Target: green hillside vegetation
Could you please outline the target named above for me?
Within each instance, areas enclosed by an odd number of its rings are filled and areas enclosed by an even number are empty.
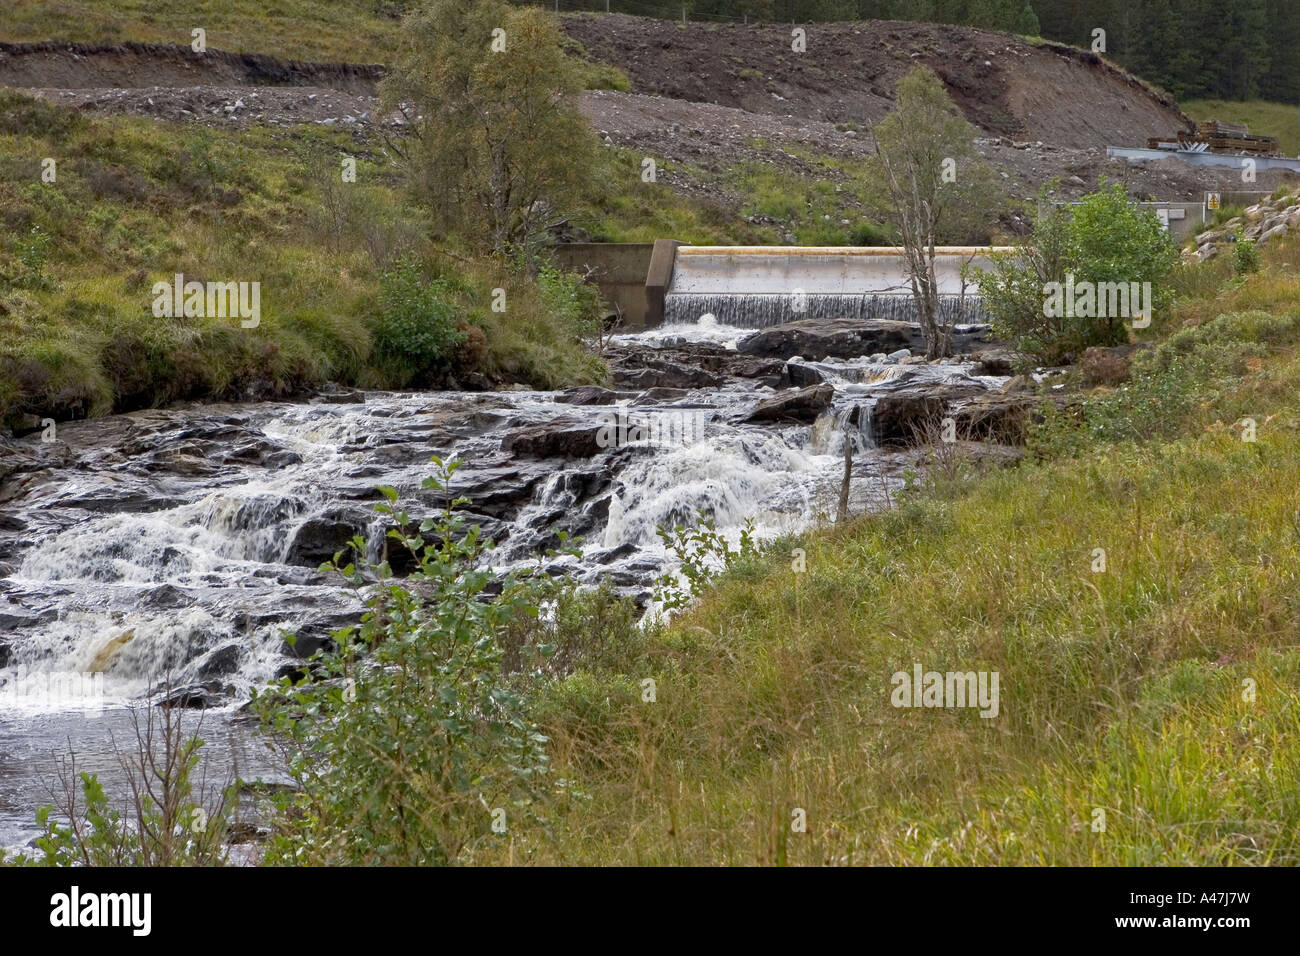
[[[470,371],[544,387],[605,380],[606,370],[581,340],[593,330],[594,302],[562,292],[576,280],[555,276],[548,287],[432,240],[426,223],[404,198],[401,184],[379,154],[360,149],[344,134],[310,126],[284,130],[215,131],[200,126],[171,127],[140,119],[92,120],[13,92],[0,93],[0,292],[0,417],[23,412],[65,419],[183,398],[275,396],[328,381],[375,387],[404,387]],[[413,254],[462,329],[479,328],[443,363],[421,368],[375,346],[374,327],[383,320],[382,275]],[[261,324],[248,330],[232,319],[155,318],[152,285],[177,273],[188,279],[261,282]],[[341,156],[357,158],[357,182],[342,183]],[[492,289],[507,289],[507,312],[491,311]],[[42,182],[42,158],[56,158],[56,183]]]
[[[144,42],[189,45],[193,28],[203,28],[209,48],[234,52],[258,52],[288,59],[338,62],[385,62],[399,30],[399,16],[383,14],[384,5],[368,0],[275,0],[218,0],[200,5],[185,0],[115,0],[108,4],[91,0],[7,0],[4,15],[0,19],[0,40],[33,42],[55,39],[92,43]]]
[[[1300,627],[1297,616],[1300,522],[1294,492],[1300,480],[1300,249],[1292,243],[1265,253],[1265,271],[1243,282],[1215,272],[1209,292],[1179,301],[1166,328],[1179,328],[1137,362],[1129,384],[1095,391],[1069,415],[1051,416],[1034,438],[1032,459],[1007,470],[940,469],[886,511],[786,543],[764,558],[739,560],[699,605],[662,632],[639,638],[613,630],[604,657],[540,692],[543,730],[553,739],[553,774],[579,792],[556,800],[551,824],[513,836],[510,858],[545,863],[1295,864],[1300,861],[1300,799],[1292,784],[1300,768]],[[927,670],[1000,672],[1000,714],[986,721],[973,710],[894,709],[889,676],[917,664]],[[791,832],[795,807],[807,811],[807,833]],[[658,699],[644,702],[640,681],[655,679]],[[806,550],[806,572],[793,571],[795,546]],[[1256,442],[1241,438],[1247,416],[1257,424]],[[1106,549],[1106,571],[1094,572],[1097,547]]]

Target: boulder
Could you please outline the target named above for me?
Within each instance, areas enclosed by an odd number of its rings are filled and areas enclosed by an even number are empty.
[[[227,676],[236,672],[239,668],[242,658],[242,650],[238,644],[227,644],[209,653],[198,669],[199,676],[206,678]]]
[[[762,401],[741,421],[750,423],[765,422],[814,422],[819,415],[829,407],[834,395],[834,389],[831,385],[821,384],[782,393]]]
[[[983,376],[1003,376],[1012,375],[1014,371],[1014,364],[1018,357],[1014,351],[1007,349],[991,348],[975,352],[972,356],[976,364],[972,374]]]
[[[301,566],[316,567],[332,559],[337,552],[344,551],[342,560],[346,562],[352,559],[350,543],[352,538],[359,534],[364,535],[371,516],[362,511],[343,508],[335,508],[307,519],[293,531],[283,563]]]
[[[529,426],[506,435],[501,442],[501,451],[518,456],[534,458],[592,458],[603,450],[599,440],[601,426],[597,423],[585,423],[572,420],[558,420],[551,422]]]
[[[1256,241],[1258,245],[1262,245],[1270,241],[1275,238],[1280,238],[1288,233],[1288,226],[1284,223],[1273,226],[1261,233]]]
[[[784,384],[798,388],[823,384],[826,379],[819,370],[813,367],[799,363],[788,362],[784,365],[782,377]]]
[[[234,688],[214,680],[202,682],[168,690],[164,688],[157,688],[151,693],[163,695],[154,703],[160,707],[177,707],[193,709],[203,709],[217,704],[222,697],[234,695]]]
[[[1027,428],[1039,400],[1031,396],[1008,396],[996,394],[985,394],[949,411],[954,420],[956,433],[959,438],[970,440],[981,440],[1008,445],[1023,445],[1027,436]]]
[[[810,319],[786,323],[758,331],[738,342],[737,349],[741,354],[786,358],[798,355],[812,361],[819,361],[828,358],[851,358],[882,351],[889,352],[915,345],[923,347],[919,327],[908,322],[889,320],[855,320],[851,319],[825,320]]]
[[[957,386],[941,386],[928,388],[908,388],[880,396],[874,408],[872,421],[876,444],[883,447],[905,447],[926,443],[933,432],[936,437],[951,404],[959,400],[968,399],[983,391],[977,387]]]

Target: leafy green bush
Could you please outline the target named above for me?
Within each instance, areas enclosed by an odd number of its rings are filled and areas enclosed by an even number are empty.
[[[849,236],[849,244],[853,246],[887,246],[893,244],[892,238],[885,227],[870,221],[862,221],[850,229]]]
[[[656,532],[666,547],[680,562],[679,572],[667,572],[656,579],[654,597],[668,611],[683,608],[702,593],[713,580],[742,561],[756,557],[761,550],[754,536],[752,519],[747,520],[741,531],[737,548],[733,547],[727,539],[716,531],[715,519],[701,508],[693,526],[657,527]]]
[[[1076,359],[1087,347],[1113,345],[1128,340],[1127,316],[1118,315],[1070,315],[1065,308],[1059,316],[1047,307],[1050,283],[1124,283],[1151,283],[1153,312],[1166,308],[1172,300],[1172,290],[1161,285],[1177,259],[1177,246],[1154,215],[1131,204],[1120,185],[1102,186],[1072,207],[1045,207],[1028,242],[1012,253],[995,255],[991,270],[981,270],[977,278],[980,293],[997,334],[1014,342],[1018,350],[1052,365]]]
[[[552,262],[544,262],[539,265],[536,281],[544,305],[578,341],[589,341],[598,335],[601,329],[601,317],[604,307],[602,298],[596,286],[585,282],[576,274],[566,272]]]
[[[422,372],[445,366],[456,346],[463,342],[466,335],[457,328],[457,315],[446,280],[439,279],[426,283],[417,262],[408,257],[380,277],[380,311],[374,322],[375,344],[383,351],[410,365],[415,372]]]
[[[286,678],[257,696],[253,704],[268,729],[285,744],[298,792],[279,798],[280,824],[268,850],[268,863],[441,865],[458,862],[509,830],[543,794],[542,778],[547,768],[546,741],[530,715],[531,700],[507,678],[499,636],[518,616],[538,613],[535,586],[510,573],[495,596],[488,595],[497,575],[476,565],[485,545],[454,511],[466,501],[451,496],[448,485],[459,463],[433,459],[438,472],[423,484],[447,495],[441,516],[417,524],[396,505],[397,491],[383,487],[387,501],[376,508],[396,525],[388,536],[415,555],[419,567],[402,584],[394,581],[388,562],[338,565],[339,556],[321,568],[339,574],[363,596],[366,609],[360,624],[334,632],[337,649],[321,651],[312,661],[316,680],[294,685]],[[358,536],[352,543],[353,554],[366,554],[366,541]],[[535,659],[550,655],[550,646],[528,647]]]
[[[1233,262],[1235,274],[1242,275],[1257,271],[1260,267],[1260,261],[1258,249],[1255,242],[1239,234],[1236,241],[1233,245]]]

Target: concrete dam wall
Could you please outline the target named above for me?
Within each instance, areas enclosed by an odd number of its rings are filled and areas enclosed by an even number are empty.
[[[901,247],[779,247],[687,246],[668,239],[652,243],[620,244],[578,243],[556,246],[557,258],[566,269],[589,273],[629,330],[653,327],[665,323],[696,322],[702,315],[712,315],[718,323],[757,328],[805,318],[886,318],[913,321],[917,320]],[[987,321],[972,280],[962,276],[963,267],[988,267],[990,253],[1004,250],[998,247],[936,247],[936,264],[941,322],[956,324]]]

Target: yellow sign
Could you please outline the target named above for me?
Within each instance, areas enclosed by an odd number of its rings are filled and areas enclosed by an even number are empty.
[[[1213,210],[1219,210],[1221,205],[1219,193],[1207,193],[1207,208]]]

